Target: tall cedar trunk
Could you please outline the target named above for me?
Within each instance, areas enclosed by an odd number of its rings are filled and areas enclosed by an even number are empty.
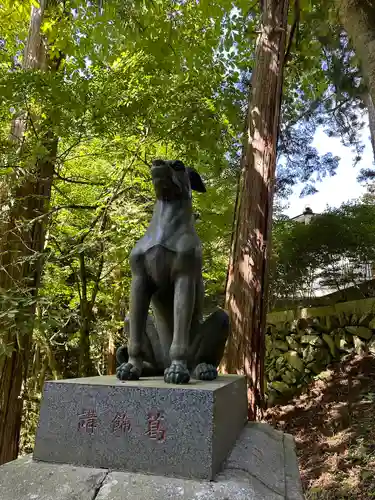
[[[267,298],[267,277],[268,243],[270,238],[277,144],[282,87],[284,54],[285,50],[289,0],[264,0],[263,5],[261,33],[257,44],[255,66],[251,83],[251,92],[249,98],[247,141],[243,158],[238,207],[235,217],[235,229],[226,290],[226,307],[230,315],[231,332],[223,362],[223,371],[243,373],[247,376],[249,391],[249,419],[255,419],[257,410],[262,402],[263,396],[264,335]]]
[[[345,29],[349,35],[352,41],[357,54],[361,61],[363,73],[368,84],[369,93],[374,104],[375,102],[375,2],[372,0],[336,0],[341,21]]]
[[[22,386],[26,374],[33,327],[32,323],[35,313],[35,302],[40,280],[42,262],[40,257],[44,246],[45,234],[43,214],[47,212],[50,198],[54,164],[57,150],[57,139],[50,133],[43,139],[43,145],[48,152],[48,156],[31,166],[12,193],[13,203],[9,210],[8,218],[4,224],[0,244],[0,289],[3,295],[10,294],[14,291],[25,299],[31,299],[28,305],[19,305],[15,320],[15,328],[3,322],[0,326],[5,345],[9,345],[13,349],[9,356],[0,357],[0,464],[15,459],[18,454],[22,409]],[[45,44],[40,32],[41,25],[45,10],[45,2],[41,1],[39,8],[32,6],[29,34],[24,56],[23,68],[46,70],[48,62],[46,56]],[[31,118],[24,115],[14,122],[12,128],[12,137],[22,143],[22,137]],[[4,300],[3,307],[8,307]]]

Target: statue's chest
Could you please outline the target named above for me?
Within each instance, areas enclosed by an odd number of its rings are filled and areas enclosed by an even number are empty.
[[[160,244],[156,244],[147,250],[144,255],[144,268],[148,277],[153,281],[155,285],[159,288],[169,287],[173,282],[176,256],[175,252],[169,250]]]
[[[158,289],[166,289],[172,286],[179,275],[189,275],[195,278],[201,270],[201,254],[200,247],[196,248],[191,248],[185,252],[172,251],[161,245],[156,245],[144,252],[143,259],[143,267],[146,274]]]

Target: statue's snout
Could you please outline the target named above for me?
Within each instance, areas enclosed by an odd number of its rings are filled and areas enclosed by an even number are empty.
[[[171,168],[167,162],[160,160],[159,160],[152,163],[151,171],[153,179],[154,178],[162,178],[169,177],[171,174]]]

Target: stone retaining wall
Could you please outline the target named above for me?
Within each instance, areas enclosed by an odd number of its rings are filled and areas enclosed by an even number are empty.
[[[369,298],[365,299],[343,302],[338,302],[331,305],[315,307],[298,307],[291,309],[271,312],[267,314],[267,323],[279,325],[287,321],[292,321],[301,318],[308,318],[332,316],[337,316],[341,314],[355,314],[361,316],[368,313],[375,313],[375,298]]]
[[[266,338],[265,385],[268,406],[275,404],[280,398],[285,399],[297,393],[315,377],[320,375],[333,361],[339,361],[350,353],[355,352],[359,354],[369,352],[375,354],[375,311],[358,314],[361,308],[351,308],[358,312],[349,312],[343,307],[334,315],[308,317],[296,319],[282,323],[271,323],[272,313],[268,317],[268,322]],[[291,316],[288,311],[277,313],[277,318]],[[323,311],[316,310],[313,312],[325,312],[325,308],[319,308]],[[337,312],[332,308],[329,312]]]

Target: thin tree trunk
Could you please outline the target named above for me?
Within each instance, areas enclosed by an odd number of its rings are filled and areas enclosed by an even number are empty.
[[[371,97],[369,93],[367,93],[363,96],[363,100],[367,108],[369,121],[370,137],[373,151],[374,159],[375,161],[375,109],[374,102]]]
[[[120,265],[114,269],[113,278],[117,285],[114,290],[113,301],[113,316],[112,314],[113,323],[116,325],[120,322],[124,322],[125,311],[126,307],[124,307],[123,292],[122,286],[118,285],[122,283],[123,275],[123,271]],[[117,326],[115,326],[113,330],[108,331],[107,357],[107,374],[112,375],[116,373],[116,356],[115,339],[118,332]]]
[[[43,137],[43,144],[49,156],[26,168],[27,172],[21,179],[11,179],[16,185],[11,195],[13,203],[9,206],[0,241],[0,290],[2,294],[2,311],[10,310],[9,297],[17,303],[14,320],[2,321],[1,327],[4,345],[10,346],[12,350],[8,356],[0,357],[0,464],[17,458],[18,453],[22,406],[22,385],[26,377],[35,310],[35,301],[39,287],[42,264],[41,253],[44,247],[45,232],[43,215],[48,211],[55,159],[57,150],[57,139],[50,133]],[[39,7],[32,6],[29,34],[24,56],[23,64],[24,70],[35,69],[45,70],[48,64],[45,43],[40,30],[45,11],[46,1],[41,1]],[[13,123],[11,133],[13,139],[19,142],[21,156],[24,137],[24,131],[33,118],[29,115],[23,114]]]
[[[113,332],[109,331],[108,334],[107,356],[107,373],[108,375],[112,375],[116,373],[116,356],[115,345],[114,341]]]
[[[80,348],[79,365],[79,372],[82,377],[89,376],[93,374],[93,367],[90,355],[90,336],[91,328],[92,308],[89,303],[87,292],[87,277],[84,251],[79,254],[80,268],[81,293],[80,306],[80,312],[81,316],[80,321],[80,327],[79,344]]]
[[[81,321],[80,334],[80,348],[79,371],[81,376],[91,376],[94,372],[94,366],[90,354],[90,349],[91,343],[90,338],[93,316],[93,310],[100,287],[100,283],[104,266],[104,245],[103,241],[100,241],[100,254],[98,267],[94,282],[94,284],[90,300],[88,297],[88,288],[85,258],[84,252],[81,252],[79,256],[80,266],[80,280],[81,284],[80,303]],[[107,213],[105,210],[100,227],[100,231],[102,234],[105,230],[108,219]]]
[[[352,41],[357,54],[361,61],[363,73],[368,84],[369,92],[373,103],[375,103],[375,2],[371,0],[336,0],[336,4],[338,8],[341,21],[344,27]]]
[[[267,265],[271,226],[277,144],[282,86],[282,74],[286,41],[287,19],[289,0],[264,0],[263,5],[261,33],[257,43],[255,68],[252,77],[252,90],[249,98],[248,131],[246,150],[242,164],[242,177],[240,186],[239,207],[236,215],[235,234],[230,262],[226,292],[226,307],[230,315],[231,332],[223,362],[223,369],[228,372],[244,373],[247,377],[249,389],[249,419],[254,419],[263,398],[263,372],[265,321],[267,298]]]

